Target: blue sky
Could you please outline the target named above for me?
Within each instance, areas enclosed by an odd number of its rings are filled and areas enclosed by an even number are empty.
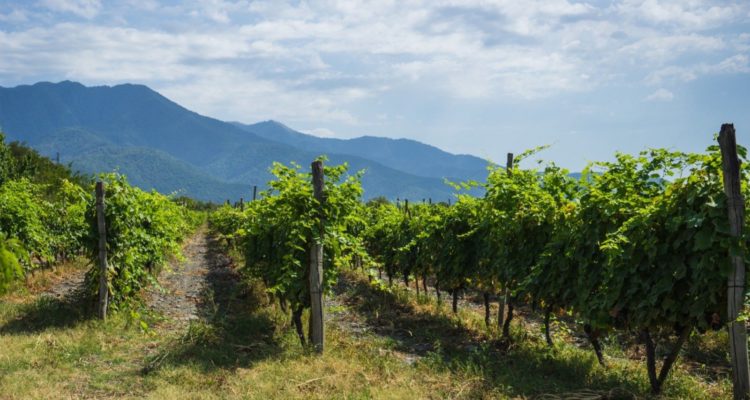
[[[578,1],[562,0],[512,1],[499,0],[353,1],[248,1],[66,0],[14,1],[0,0],[0,85],[5,87],[44,81],[74,80],[89,85],[111,85],[128,82],[145,84],[190,109],[220,119],[250,123],[271,118],[297,129],[322,136],[345,138],[366,135],[413,138],[455,153],[467,153],[503,162],[505,153],[551,143],[552,147],[541,155],[575,171],[588,161],[609,159],[615,151],[636,152],[649,146],[697,152],[708,146],[722,122],[735,122],[739,142],[750,146],[750,1],[669,0]]]

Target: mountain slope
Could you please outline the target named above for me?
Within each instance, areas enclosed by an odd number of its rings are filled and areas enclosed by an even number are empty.
[[[207,201],[221,202],[227,199],[237,200],[241,197],[248,199],[252,194],[251,188],[246,185],[222,182],[196,169],[190,165],[158,150],[135,147],[116,147],[110,146],[100,148],[95,151],[86,153],[76,157],[72,161],[73,167],[87,173],[93,173],[116,170],[125,174],[131,184],[146,190],[154,189],[165,194],[174,193],[178,195],[188,194],[195,199]]]
[[[203,116],[184,108],[145,86],[128,84],[115,86],[87,87],[77,83],[66,81],[55,84],[46,82],[9,88],[0,88],[0,126],[8,135],[8,139],[23,141],[52,157],[59,152],[64,162],[71,161],[84,172],[110,171],[116,169],[129,176],[135,184],[164,191],[184,189],[188,195],[204,199],[222,200],[226,198],[237,200],[240,187],[263,186],[269,178],[268,169],[273,161],[295,161],[306,168],[311,160],[325,153],[333,163],[349,162],[354,170],[366,169],[363,183],[367,198],[383,195],[390,197],[443,199],[449,197],[452,189],[443,183],[442,172],[435,165],[442,164],[455,175],[450,175],[452,180],[484,178],[484,162],[471,156],[455,156],[413,141],[372,138],[361,138],[349,141],[324,141],[296,132],[277,123],[256,124],[250,129]],[[287,139],[271,134],[280,129],[289,130]],[[293,138],[307,140],[310,145],[302,144]]]
[[[354,156],[328,153],[328,163],[335,164],[348,163],[350,174],[361,170],[365,171],[362,181],[364,192],[364,198],[368,199],[379,196],[384,196],[391,199],[404,198],[418,200],[431,198],[437,201],[446,201],[452,197],[453,189],[440,178],[420,177],[404,173],[372,161]],[[305,168],[309,168],[310,161],[323,154],[298,150],[284,154],[283,158],[272,158],[260,148],[253,146],[240,146],[226,156],[212,164],[207,166],[207,170],[215,176],[220,176],[230,182],[245,182],[252,184],[262,185],[272,177],[268,171],[268,167],[275,161],[287,164],[294,162]]]
[[[56,84],[46,82],[12,88],[0,88],[0,125],[12,139],[20,139],[34,145],[66,128],[82,128],[115,145],[148,147],[161,150],[193,164],[199,165],[213,161],[239,142],[248,143],[268,141],[221,121],[199,115],[180,106],[145,86],[128,84],[114,86],[86,87],[78,83],[66,81]],[[279,144],[279,151],[283,151],[286,146]]]
[[[462,180],[470,179],[483,181],[486,179],[488,161],[480,158],[468,155],[455,155],[441,150],[435,147],[412,140],[406,139],[393,139],[380,137],[366,136],[350,139],[321,138],[296,131],[276,121],[266,121],[250,125],[234,123],[245,130],[267,139],[276,141],[300,148],[326,153],[348,154],[375,161],[381,164],[418,176],[438,178],[446,178]]]
[[[187,163],[158,150],[148,148],[128,146],[118,146],[83,128],[68,128],[47,137],[35,147],[42,153],[54,158],[59,152],[61,163],[71,163],[74,169],[87,174],[116,171],[123,173],[128,177],[130,183],[146,190],[154,189],[163,193],[187,194],[199,200],[219,202],[229,199],[247,198],[250,191],[246,185],[227,183],[210,176]]]

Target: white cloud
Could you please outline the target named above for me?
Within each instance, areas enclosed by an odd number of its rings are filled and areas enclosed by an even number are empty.
[[[49,9],[55,11],[72,13],[87,19],[95,18],[100,11],[102,7],[100,0],[42,0],[39,4]]]
[[[673,100],[674,94],[670,91],[663,88],[660,88],[645,98],[646,101],[663,102],[668,102]]]
[[[634,18],[647,20],[655,24],[669,24],[681,27],[688,27],[692,29],[708,29],[732,20],[741,16],[739,3],[735,4],[726,1],[686,0],[626,0],[615,6],[622,15]]]
[[[315,129],[303,130],[301,132],[305,133],[319,137],[326,138],[331,138],[336,136],[336,135],[332,130],[325,128],[313,128]]]
[[[26,14],[22,11],[18,9],[14,9],[6,14],[0,13],[0,21],[7,22],[24,22],[28,20]]]
[[[750,74],[750,56],[743,54],[736,54],[713,64],[703,63],[694,64],[686,66],[670,66],[654,71],[646,78],[646,82],[654,85],[659,84],[665,81],[677,81],[688,82],[696,79],[701,76],[725,74]]]
[[[204,1],[203,3],[204,11],[208,18],[216,22],[223,24],[227,24],[231,21],[229,15],[231,5],[225,1],[219,0],[212,0],[210,1]]]
[[[739,23],[750,9],[750,4],[697,0],[664,2],[623,0],[611,6],[564,0],[539,0],[524,2],[508,0],[427,0],[383,1],[325,0],[310,2],[199,0],[164,5],[152,0],[128,0],[117,7],[94,0],[41,0],[44,7],[89,18],[104,14],[134,24],[117,26],[100,23],[53,23],[31,16],[18,30],[0,30],[0,81],[65,78],[92,83],[140,82],[161,90],[186,106],[217,117],[247,121],[272,118],[356,124],[361,118],[357,105],[382,94],[408,87],[411,91],[458,101],[495,99],[532,100],[591,90],[610,84],[638,84],[655,87],[693,80],[709,74],[749,73],[747,50],[750,46],[749,34],[716,29],[720,22]],[[125,15],[132,10],[147,10],[151,22],[140,26],[138,15]]]
[[[689,34],[685,35],[679,34],[677,35],[666,35],[643,38],[631,44],[626,45],[619,49],[621,53],[635,61],[640,62],[647,61],[657,63],[664,63],[678,58],[686,53],[712,53],[725,48],[725,44],[722,38],[695,34]]]
[[[125,0],[125,5],[128,7],[134,7],[138,9],[141,9],[153,12],[158,9],[160,5],[157,0]]]
[[[160,91],[169,98],[209,116],[217,116],[227,120],[252,121],[271,119],[294,123],[301,121],[315,121],[340,123],[354,125],[358,122],[357,118],[346,110],[346,106],[361,98],[362,93],[352,93],[347,89],[330,90],[323,93],[312,90],[299,89],[293,90],[287,88],[288,81],[277,82],[260,78],[237,71],[227,70],[220,67],[208,67],[189,71],[186,78],[161,86]]]

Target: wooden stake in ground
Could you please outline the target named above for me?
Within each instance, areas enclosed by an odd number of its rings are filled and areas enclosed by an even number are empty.
[[[748,361],[747,333],[745,323],[736,321],[744,305],[745,281],[746,273],[742,254],[730,254],[732,266],[728,280],[728,325],[733,376],[733,387],[734,399],[748,399],[750,395],[750,371]],[[735,130],[732,124],[723,124],[718,138],[722,155],[724,189],[727,197],[727,205],[731,236],[738,238],[741,236],[744,219],[744,200],[741,194],[740,178],[739,171],[740,165],[737,153]]]
[[[322,161],[319,160],[312,163],[312,180],[315,199],[318,201],[321,210],[318,223],[318,233],[317,238],[314,237],[310,252],[309,280],[310,286],[311,303],[310,326],[310,340],[315,349],[318,353],[322,353],[324,349],[323,300],[322,286],[323,270],[323,249],[324,221],[322,213],[322,209],[325,202],[324,189],[324,174]]]
[[[498,328],[504,327],[505,319],[505,306],[509,300],[509,293],[507,283],[503,285],[503,292],[498,301],[499,305],[498,316]],[[513,153],[507,153],[506,172],[510,176],[512,173],[514,156]]]
[[[257,193],[257,185],[254,185],[253,188],[253,201],[257,200],[256,199]]]
[[[99,292],[98,315],[100,319],[106,319],[108,303],[108,265],[107,260],[106,237],[105,203],[104,183],[100,181],[96,183],[96,201],[97,225],[99,236],[99,241],[98,245],[99,253],[99,271],[100,275],[99,284]]]

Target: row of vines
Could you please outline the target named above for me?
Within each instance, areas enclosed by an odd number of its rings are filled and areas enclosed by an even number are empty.
[[[97,229],[93,179],[71,173],[69,167],[56,164],[32,150],[16,143],[6,145],[0,133],[0,245],[0,293],[8,290],[12,285],[37,270],[47,268],[76,257],[96,261],[99,235]],[[100,176],[106,188],[105,218],[107,222],[108,277],[110,298],[114,307],[133,297],[154,275],[170,255],[180,255],[180,241],[201,223],[203,214],[189,210],[168,197],[155,192],[145,192],[128,184],[123,176],[109,174]],[[87,291],[93,299],[98,291],[99,271],[95,262],[86,275]]]
[[[604,361],[598,337],[613,331],[635,334],[646,345],[649,376],[653,392],[659,392],[681,347],[691,333],[720,328],[726,319],[726,287],[731,255],[747,245],[746,239],[735,240],[730,236],[721,173],[721,156],[714,146],[704,154],[688,154],[651,149],[636,156],[618,154],[613,162],[592,163],[578,180],[571,178],[568,172],[551,164],[542,169],[524,169],[519,165],[530,153],[516,159],[507,169],[494,168],[490,171],[483,200],[463,195],[453,204],[400,206],[381,202],[368,207],[368,226],[365,235],[369,251],[391,280],[396,275],[408,282],[409,277],[434,278],[436,289],[453,293],[455,310],[457,293],[470,289],[484,293],[489,324],[489,295],[498,295],[501,303],[498,320],[507,339],[515,305],[523,302],[544,313],[549,343],[549,314],[571,314],[579,321],[590,340],[602,365]],[[660,372],[656,368],[656,345],[671,344]]]
[[[549,329],[550,315],[572,315],[589,338],[601,363],[605,362],[598,339],[612,331],[635,336],[646,346],[648,372],[653,392],[659,392],[687,337],[726,325],[727,281],[731,266],[730,255],[746,254],[747,239],[730,236],[726,198],[722,184],[722,159],[717,145],[697,155],[654,148],[636,155],[616,154],[613,161],[592,163],[575,179],[568,171],[553,164],[522,168],[540,149],[529,151],[510,161],[506,168],[490,167],[482,198],[459,194],[453,203],[424,204],[392,203],[384,199],[361,203],[360,174],[348,176],[344,166],[325,168],[327,201],[323,207],[313,198],[309,175],[296,166],[274,165],[275,180],[261,198],[238,209],[226,206],[211,214],[211,226],[244,254],[246,272],[263,280],[285,309],[289,307],[301,341],[305,343],[300,317],[310,300],[307,278],[310,243],[316,240],[317,224],[324,224],[326,259],[324,287],[328,289],[343,266],[364,265],[392,280],[421,281],[426,292],[430,281],[440,297],[441,291],[452,294],[454,311],[458,294],[469,290],[484,294],[487,324],[491,322],[489,299],[501,299],[497,322],[507,340],[515,306],[528,304],[545,316],[548,343],[553,344]],[[661,370],[657,369],[657,346],[666,348]],[[741,169],[742,182],[747,182],[748,169]],[[743,160],[747,154],[743,148],[737,148]]]
[[[314,198],[311,174],[302,172],[299,165],[286,166],[276,163],[271,170],[276,180],[269,183],[268,190],[261,192],[258,200],[245,204],[241,210],[225,205],[212,213],[209,220],[213,228],[243,253],[245,262],[244,273],[263,281],[270,295],[276,297],[284,310],[291,309],[292,319],[303,346],[306,340],[301,318],[303,311],[311,306],[310,286],[308,278],[312,244],[319,241],[323,242],[325,270],[322,278],[324,290],[330,288],[340,268],[350,265],[365,256],[361,233],[366,226],[362,214],[360,174],[346,176],[347,166],[324,167],[324,173],[326,178],[324,190],[326,198],[323,204]]]

